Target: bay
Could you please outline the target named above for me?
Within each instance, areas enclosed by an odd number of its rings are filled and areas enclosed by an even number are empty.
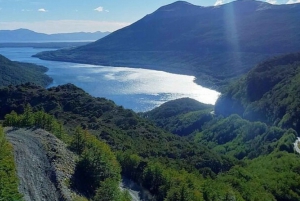
[[[21,48],[0,48],[0,54],[14,61],[29,62],[44,66],[49,68],[47,74],[55,80],[49,87],[70,83],[74,84],[87,92],[93,96],[98,97],[104,97],[111,100],[127,109],[131,109],[137,112],[141,112],[150,110],[168,101],[180,98],[187,97],[192,98],[202,103],[214,104],[219,96],[219,92],[197,85],[194,81],[195,77],[191,76],[169,73],[161,71],[144,69],[143,68],[115,67],[74,63],[53,61],[45,61],[31,56],[42,51],[48,51],[53,49],[38,49],[27,47]]]

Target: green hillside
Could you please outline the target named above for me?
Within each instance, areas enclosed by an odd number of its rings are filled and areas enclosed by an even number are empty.
[[[242,78],[228,87],[217,102],[215,108],[215,113],[227,116],[233,113],[238,114],[247,119],[266,122],[266,123],[284,128],[295,128],[298,132],[300,128],[299,119],[299,109],[300,101],[299,97],[300,71],[300,53],[296,53],[277,57],[263,62],[258,65],[246,75]]]
[[[127,151],[138,155],[144,158],[157,158],[162,163],[179,168],[185,168],[192,171],[201,171],[205,167],[216,173],[227,169],[235,163],[230,159],[209,150],[204,146],[195,143],[163,131],[139,116],[131,110],[127,110],[120,106],[115,105],[112,101],[102,98],[94,98],[82,90],[71,84],[64,85],[47,89],[29,84],[7,87],[0,89],[0,118],[4,118],[5,115],[13,110],[19,113],[23,112],[26,104],[28,103],[35,109],[43,109],[48,113],[52,114],[63,123],[69,130],[73,130],[77,125],[81,125],[81,127],[88,130],[94,135],[108,143],[114,151]],[[160,142],[164,142],[163,147]]]
[[[140,114],[144,117],[155,123],[155,125],[177,135],[184,136],[191,134],[194,130],[201,130],[202,125],[213,118],[213,116],[211,113],[213,110],[213,105],[204,104],[192,99],[188,98],[176,99],[178,100],[169,101],[154,109],[150,111]]]
[[[138,183],[150,191],[154,200],[163,201],[201,201],[230,200],[250,201],[255,200],[279,200],[292,201],[300,199],[300,192],[298,192],[300,163],[297,162],[300,158],[294,151],[293,144],[298,134],[295,130],[271,127],[261,122],[250,122],[236,115],[232,115],[226,118],[210,114],[210,118],[202,122],[201,129],[197,129],[190,133],[188,138],[175,135],[167,132],[155,126],[148,120],[141,117],[132,111],[123,108],[106,99],[92,97],[82,90],[71,84],[64,85],[47,89],[31,84],[5,87],[0,89],[0,119],[5,119],[4,123],[16,123],[22,125],[27,122],[38,123],[38,116],[41,112],[31,113],[26,105],[30,104],[33,111],[44,111],[54,116],[47,116],[45,122],[48,126],[48,118],[52,119],[49,123],[53,126],[55,133],[71,144],[70,148],[78,154],[82,153],[78,162],[77,176],[82,180],[72,180],[71,185],[88,197],[93,197],[101,199],[105,192],[113,192],[117,185],[119,171],[118,164],[109,159],[110,155],[114,158],[112,153],[108,156],[102,155],[106,165],[111,163],[108,170],[115,167],[116,179],[99,178],[94,170],[95,165],[101,162],[101,157],[84,151],[84,140],[88,140],[86,145],[89,150],[98,151],[92,145],[99,145],[103,150],[99,149],[100,153],[112,149],[122,169],[122,174]],[[164,104],[162,112],[157,109],[156,117],[176,117],[200,111],[211,111],[211,106],[202,104],[190,99],[183,99]],[[95,188],[88,188],[79,181],[90,184],[82,174],[90,176],[94,179],[101,179],[102,183],[95,182]],[[54,118],[61,122],[69,136],[61,135],[61,130],[59,124],[51,124]],[[81,125],[84,130],[78,129],[77,125]],[[173,122],[166,120],[171,125],[176,126]],[[15,115],[24,113],[20,118]],[[109,196],[114,194],[108,193],[104,196]],[[191,118],[190,122],[198,120]],[[87,131],[96,137],[90,136]],[[119,201],[116,197],[111,199]],[[10,113],[13,109],[16,113]],[[107,143],[109,147],[102,143]],[[98,142],[96,138],[102,141]],[[96,188],[100,189],[95,192]]]
[[[0,56],[0,86],[16,85],[28,82],[31,82],[36,84],[42,86],[46,87],[48,85],[52,82],[52,78],[48,77],[50,76],[44,75],[47,70],[47,68],[46,67],[40,66],[34,64],[18,62],[11,61],[5,57],[1,55]]]

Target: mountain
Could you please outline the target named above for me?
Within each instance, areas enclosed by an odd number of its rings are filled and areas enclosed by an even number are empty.
[[[300,25],[297,20],[300,16],[300,4],[286,5],[273,5],[265,2],[249,0],[239,0],[224,5],[209,7],[196,6],[186,2],[180,1],[162,7],[129,26],[114,32],[108,36],[93,43],[69,50],[63,50],[41,53],[35,56],[45,59],[97,64],[115,66],[124,66],[148,68],[192,75],[196,76],[197,82],[207,86],[221,87],[230,80],[246,72],[259,61],[274,55],[300,51],[300,40],[299,35]]]
[[[255,67],[246,75],[242,78],[228,87],[217,101],[215,107],[216,114],[220,114],[226,116],[233,114],[238,114],[244,118],[254,121],[260,121],[265,122],[270,125],[274,125],[284,128],[293,128],[299,132],[300,130],[299,108],[300,102],[299,95],[300,91],[298,86],[300,85],[300,53],[295,53],[276,57],[265,61],[259,64]]]
[[[0,54],[0,86],[4,86],[22,84],[22,83],[31,82],[45,87],[51,83],[52,82],[52,78],[51,78],[47,75],[45,73],[48,69],[45,67],[33,64],[12,61],[8,59]]]
[[[59,42],[90,41],[94,41],[106,36],[111,32],[100,32],[100,31],[92,33],[88,32],[63,33],[53,34],[49,34],[39,33],[26,29],[19,29],[15,30],[0,30],[0,43],[6,43],[27,42]]]

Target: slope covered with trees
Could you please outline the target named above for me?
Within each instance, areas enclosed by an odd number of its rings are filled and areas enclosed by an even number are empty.
[[[183,136],[189,135],[191,133],[195,130],[201,130],[202,125],[213,118],[212,112],[213,110],[213,105],[204,104],[192,99],[187,98],[180,99],[169,101],[154,109],[150,111],[141,114],[141,116],[150,120],[154,122],[157,127],[163,128],[171,133]]]
[[[215,110],[217,114],[221,114],[225,116],[232,114],[238,114],[244,118],[251,120],[267,122],[267,124],[274,125],[284,128],[295,128],[298,132],[300,128],[299,119],[299,108],[300,102],[299,98],[300,70],[300,53],[296,53],[277,57],[263,62],[258,65],[246,75],[242,78],[228,87],[216,103]]]
[[[53,116],[48,114],[43,111],[33,111],[30,105],[26,105],[23,114],[17,114],[14,110],[10,114],[6,114],[3,123],[6,126],[29,128],[40,128],[45,129],[56,135],[59,138],[65,141],[69,145],[70,149],[76,153],[79,157],[75,169],[69,170],[72,175],[69,186],[68,187],[74,192],[66,194],[66,190],[61,187],[66,184],[56,184],[60,182],[58,177],[62,177],[62,173],[53,173],[52,179],[58,189],[63,192],[61,197],[65,200],[77,199],[84,198],[75,194],[78,193],[91,200],[104,201],[129,201],[130,197],[127,191],[121,191],[119,188],[119,183],[121,179],[121,169],[115,155],[107,144],[98,140],[96,137],[78,127],[75,130],[72,134],[67,136],[67,134],[63,127]],[[6,198],[4,195],[14,192],[12,187],[17,185],[16,184],[13,179],[8,187],[3,189],[4,194],[0,196],[1,199]],[[56,153],[51,158],[52,162],[62,157],[60,152],[53,147],[54,142],[47,142],[52,145],[47,147]],[[70,169],[70,167],[65,164],[59,164],[59,170]],[[13,178],[14,174],[7,169],[3,169],[11,174],[10,177]],[[48,141],[41,136],[34,136],[39,137],[45,142]],[[0,161],[0,165],[5,165],[6,163]],[[50,153],[47,153],[47,157],[51,157]],[[3,175],[4,181],[7,178]],[[24,146],[33,146],[27,144]],[[45,145],[38,145],[43,147]],[[10,161],[13,165],[15,163]],[[51,192],[54,194],[58,192]]]
[[[114,32],[108,36],[93,43],[69,50],[62,50],[43,53],[36,55],[40,58],[44,59],[117,66],[141,67],[193,75],[197,77],[197,82],[207,86],[215,86],[219,87],[227,84],[229,79],[239,76],[248,71],[253,65],[266,58],[275,55],[300,51],[300,42],[298,34],[300,29],[300,25],[298,21],[300,17],[300,4],[286,5],[274,5],[261,1],[243,0],[233,2],[219,6],[203,7],[180,1],[162,7],[129,26]]]
[[[47,70],[47,68],[42,66],[37,65],[28,63],[16,62],[12,61],[1,55],[0,56],[0,86],[16,85],[28,82],[31,82],[36,84],[42,86],[46,87],[48,85],[52,82],[52,78],[44,74]]]
[[[213,115],[203,123],[200,130],[196,130],[190,134],[188,138],[172,135],[156,127],[130,110],[126,110],[103,98],[93,98],[80,89],[70,84],[47,89],[29,84],[0,88],[0,117],[5,125],[13,125],[30,126],[35,125],[44,126],[49,128],[68,143],[73,151],[77,153],[79,157],[74,176],[70,183],[72,187],[89,199],[102,200],[126,201],[128,194],[119,192],[117,184],[120,180],[120,173],[140,184],[152,194],[154,200],[163,201],[195,201],[234,200],[246,201],[259,200],[284,200],[291,201],[300,199],[300,194],[298,190],[299,164],[299,155],[294,153],[293,144],[297,136],[296,130],[271,127],[261,122],[251,122],[234,115],[225,118]],[[178,100],[184,108],[170,113],[175,116],[185,112],[190,113],[203,109],[211,108],[188,99]],[[194,104],[190,106],[183,104],[184,101]],[[175,100],[170,105],[177,105]],[[82,128],[75,128],[79,123]],[[62,124],[56,122],[55,118],[59,120]]]
[[[144,158],[159,158],[159,162],[180,168],[185,168],[192,171],[196,170],[201,172],[203,167],[207,167],[210,171],[217,172],[230,168],[235,163],[229,158],[212,152],[203,146],[166,132],[156,127],[151,123],[140,117],[132,111],[128,110],[116,105],[112,101],[101,98],[96,98],[92,97],[82,90],[73,85],[69,84],[47,89],[29,84],[14,86],[7,87],[0,89],[0,118],[4,118],[5,115],[13,110],[19,113],[23,113],[26,104],[30,104],[34,110],[44,109],[45,112],[52,114],[63,123],[66,128],[73,130],[78,125],[87,130],[110,145],[114,151],[127,151],[135,153]],[[160,146],[163,141],[165,146]]]

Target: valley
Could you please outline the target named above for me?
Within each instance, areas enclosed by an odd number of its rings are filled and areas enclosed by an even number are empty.
[[[45,33],[23,29],[0,31],[0,65],[0,200],[15,201],[47,200],[86,201],[294,201],[300,200],[300,97],[300,45],[299,34],[300,4],[295,2],[276,3],[248,0],[241,0],[229,2],[218,1],[205,6],[179,1],[166,5],[155,0],[147,3],[108,1],[101,5],[73,0],[72,5],[62,1],[59,8],[50,1],[41,5],[49,6],[32,10],[21,10],[22,14],[30,19],[30,15],[39,16],[40,22],[30,20],[30,24],[9,22],[10,27],[19,23],[39,29],[43,26]],[[91,37],[91,33],[74,32],[70,35],[64,29],[82,29],[95,30],[96,26],[110,28],[119,27],[105,36],[94,42],[37,43],[8,43],[9,38],[25,40],[63,37],[84,39],[83,35]],[[8,20],[19,16],[3,16],[8,7],[0,1],[0,15]],[[157,10],[149,12],[157,3],[161,6]],[[131,17],[142,15],[138,20],[133,22]],[[67,16],[77,16],[71,20],[63,20]],[[24,5],[25,0],[14,6]],[[8,25],[0,20],[0,26]],[[54,23],[61,26],[45,26]]]
[[[300,28],[298,21],[300,17],[300,4],[283,5],[279,6],[260,1],[243,0],[233,2],[219,6],[210,6],[206,7],[194,5],[183,1],[178,1],[162,7],[132,24],[116,31],[104,38],[92,43],[83,46],[68,50],[47,51],[34,55],[42,59],[82,63],[86,63],[98,65],[140,67],[157,70],[165,70],[172,73],[177,73],[195,76],[198,84],[211,88],[220,90],[233,80],[247,72],[254,66],[265,59],[282,54],[300,51],[300,41],[298,35]]]

